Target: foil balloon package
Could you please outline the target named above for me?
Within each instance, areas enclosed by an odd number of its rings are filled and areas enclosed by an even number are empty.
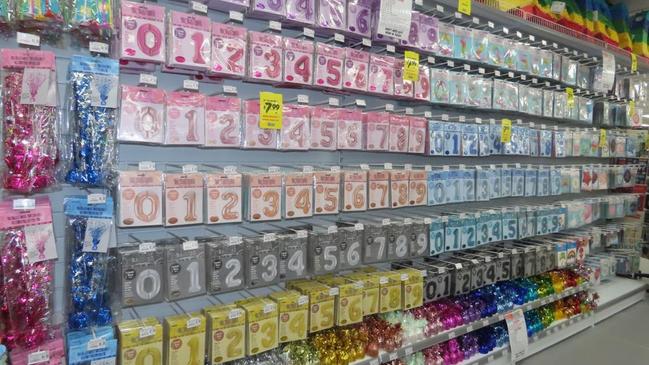
[[[112,197],[97,198],[90,196],[75,196],[67,197],[64,202],[64,211],[66,216],[67,268],[69,281],[67,289],[68,307],[68,328],[72,330],[80,330],[95,326],[106,326],[112,324],[112,312],[110,306],[110,293],[108,287],[108,270],[111,258],[108,252],[109,243],[113,229],[113,201]]]
[[[4,161],[3,188],[20,193],[30,193],[50,187],[56,183],[55,170],[59,157],[57,138],[57,118],[58,120],[55,65],[55,55],[51,52],[20,49],[1,49],[0,54],[0,61],[2,85],[2,125]]]
[[[127,1],[121,3],[121,23],[120,46],[121,51],[120,58],[124,60],[129,60],[158,63],[164,62],[166,53],[165,48],[165,38],[164,34],[165,26],[165,7],[149,4],[143,4]]]
[[[15,14],[15,21],[24,29],[41,32],[41,34],[50,35],[55,35],[60,34],[64,24],[64,7],[66,6],[63,2],[58,0],[48,1],[44,1],[16,0],[14,4]]]
[[[66,148],[63,152],[67,166],[66,167],[65,181],[71,184],[108,187],[114,184],[116,176],[114,166],[116,160],[115,129],[119,69],[117,61],[108,59],[79,56],[73,56],[69,66],[69,92],[71,96],[68,100],[66,124],[63,131],[67,138]]]
[[[212,25],[211,38],[212,36],[212,51],[210,72],[222,76],[235,77],[239,78],[245,76],[247,52],[247,29],[243,27],[213,22]]]
[[[118,133],[118,140],[125,142],[162,144],[165,136],[164,127],[166,96],[165,90],[155,88],[121,85],[121,103]]]
[[[0,251],[0,266],[2,273],[1,294],[5,303],[0,309],[2,318],[6,319],[4,328],[6,335],[5,342],[10,349],[19,348],[32,349],[45,343],[53,336],[51,319],[53,312],[53,261],[57,258],[56,247],[52,223],[51,203],[47,197],[39,197],[35,199],[25,199],[5,200],[0,203],[0,236],[2,240]]]

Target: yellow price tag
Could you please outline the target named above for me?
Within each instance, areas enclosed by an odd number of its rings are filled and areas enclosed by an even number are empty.
[[[599,146],[601,147],[606,145],[607,143],[607,131],[604,129],[600,129]]]
[[[644,146],[645,150],[649,150],[649,132],[647,133],[645,133]]]
[[[567,87],[566,90],[567,100],[567,104],[569,107],[573,107],[574,105],[575,100],[574,99],[574,89],[569,87]]]
[[[266,92],[260,92],[260,113],[259,126],[263,129],[281,129],[282,125],[283,111],[283,95],[278,93]]]
[[[471,0],[458,0],[458,12],[465,14],[465,15],[470,16],[471,14]]]
[[[405,51],[404,56],[404,60],[403,79],[406,80],[415,82],[419,80],[419,61],[420,57],[417,52],[409,51]]]
[[[631,72],[637,72],[638,68],[638,61],[637,56],[635,53],[631,53]]]
[[[629,114],[632,118],[634,116],[635,112],[635,100],[630,100],[629,103]]]
[[[510,119],[504,118],[503,118],[501,122],[501,143],[507,143],[511,142],[512,125],[512,121]]]

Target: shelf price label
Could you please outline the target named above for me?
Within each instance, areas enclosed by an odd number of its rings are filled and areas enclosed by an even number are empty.
[[[637,56],[635,53],[631,53],[631,72],[637,72],[638,70],[638,61]]]
[[[501,122],[501,143],[507,143],[511,142],[512,123],[511,119],[503,118]]]
[[[600,129],[599,144],[600,147],[602,147],[606,145],[607,143],[607,131],[604,129]]]
[[[417,52],[409,51],[405,51],[404,56],[404,62],[403,79],[410,81],[416,81],[415,82],[419,80],[419,63],[420,57]]]
[[[266,92],[260,92],[260,115],[259,126],[263,129],[281,129],[282,125],[283,95],[278,93]]]
[[[630,100],[628,104],[629,104],[629,114],[632,118],[635,113],[635,100]]]
[[[471,14],[471,5],[472,0],[458,0],[458,12],[459,12],[468,16],[472,15]]]
[[[567,103],[569,107],[573,107],[574,105],[575,100],[574,99],[574,89],[569,87],[566,88]]]

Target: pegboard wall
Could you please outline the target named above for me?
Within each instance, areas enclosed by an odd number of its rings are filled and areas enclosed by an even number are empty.
[[[118,147],[119,167],[125,169],[141,161],[154,161],[158,170],[169,171],[187,163],[198,165],[199,171],[206,165],[224,166],[229,165],[266,167],[270,166],[291,167],[309,165],[314,167],[339,165],[343,166],[363,164],[378,165],[389,161],[396,167],[404,164],[441,166],[464,164],[468,166],[510,163],[545,165],[578,165],[592,163],[608,163],[608,158],[569,157],[558,159],[510,156],[470,157],[435,157],[419,155],[346,151],[316,151],[292,152],[231,149],[214,149],[191,147],[142,145],[121,143]],[[424,103],[406,102],[354,93],[334,93],[305,89],[282,88],[236,80],[224,80],[223,84],[237,87],[239,96],[245,99],[257,99],[260,91],[270,91],[283,93],[285,102],[295,101],[298,94],[308,95],[311,105],[326,103],[330,97],[339,99],[341,106],[350,105],[358,98],[366,99],[366,110],[384,109],[386,103],[394,104],[395,112],[402,112],[407,107],[413,107],[415,114],[431,111],[434,117],[447,114],[452,118],[463,115],[468,119],[479,117],[483,119],[504,117],[551,126],[558,124],[551,119],[515,113],[469,109],[447,106],[433,106]],[[54,227],[58,254],[55,271],[55,321],[63,321],[65,317],[66,246],[63,202],[66,196],[84,194],[90,192],[63,183],[59,189],[46,193],[52,202]],[[171,234],[189,238],[209,234],[210,230],[225,234],[250,234],[241,227],[248,227],[257,230],[267,228],[266,223],[245,223],[215,226],[155,227],[121,229],[117,228],[112,236],[111,245],[115,246],[139,240],[169,238]],[[273,288],[264,288],[244,292],[224,294],[217,297],[202,296],[173,303],[163,303],[139,307],[123,312],[124,317],[154,315],[159,317],[181,311],[192,311],[220,301],[226,302],[243,297],[266,294]],[[41,49],[52,51],[56,54],[59,105],[65,105],[69,61],[72,54],[90,55],[88,48],[66,34],[56,43],[44,43]],[[510,198],[500,199],[495,202],[479,202],[447,205],[439,207],[402,208],[394,215],[404,212],[431,212],[470,211],[475,208],[548,203],[558,200],[576,198],[577,195],[570,194],[553,197],[523,198]],[[154,73],[158,78],[158,86],[168,91],[180,89],[187,76],[158,72]],[[221,92],[223,88],[222,83],[200,82],[200,92],[209,95]],[[250,30],[264,31],[269,22],[246,18],[243,25]],[[120,84],[138,85],[139,74],[121,73]],[[188,11],[188,4],[161,0],[159,4],[169,9]],[[364,213],[343,213],[338,216],[351,217],[357,215],[374,214],[378,216],[389,216],[393,213],[389,210]],[[227,14],[211,10],[208,15],[214,22],[225,22],[228,18]],[[18,48],[15,38],[0,38],[0,48]],[[300,30],[283,29],[282,36],[296,37],[302,34]],[[562,122],[561,126],[576,127],[585,126],[577,122]],[[606,192],[578,194],[579,197],[597,196]],[[116,42],[110,46],[115,55],[118,46]],[[322,220],[321,218],[302,219],[301,222]],[[386,49],[376,46],[370,51],[377,52]],[[60,107],[61,118],[65,118],[64,108]],[[283,221],[280,225],[290,225],[291,221]],[[3,191],[3,196],[8,197],[7,192]],[[121,278],[110,278],[113,282]],[[90,189],[95,193],[102,190]]]

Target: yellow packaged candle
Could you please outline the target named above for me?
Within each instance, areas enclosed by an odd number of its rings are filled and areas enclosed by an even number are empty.
[[[235,303],[243,308],[246,313],[246,356],[252,356],[278,347],[278,312],[276,303],[269,299],[265,298],[253,298]]]
[[[119,359],[120,365],[162,365],[163,339],[163,328],[157,319],[153,317],[148,317],[140,320],[130,320],[122,322],[117,326],[120,346]]]
[[[363,301],[362,312],[364,316],[375,314],[379,312],[379,277],[371,274],[357,272],[359,273],[354,273],[344,276],[347,278],[354,281],[359,281],[363,283]]]
[[[413,268],[407,268],[396,271],[401,275],[402,291],[402,306],[404,310],[415,308],[419,307],[423,305],[423,277],[421,271]]]
[[[303,282],[292,282],[290,287],[309,297],[309,333],[313,333],[333,327],[335,323],[335,294],[330,291],[331,288],[324,284],[313,281],[305,281]]]
[[[307,338],[307,325],[309,309],[309,303],[308,296],[304,295],[294,290],[288,290],[271,293],[269,297],[277,303],[279,316],[279,343],[290,342]]]
[[[165,335],[164,352],[165,364],[200,365],[204,365],[206,330],[206,321],[203,314],[197,312],[195,313],[181,314],[168,317],[164,319]]]
[[[379,272],[372,274],[379,276],[380,294],[380,312],[384,313],[402,309],[401,304],[402,304],[401,295],[402,288],[401,285],[401,275],[397,272],[389,271],[391,272]]]
[[[246,318],[245,311],[236,305],[227,305],[210,307],[203,309],[207,319],[208,347],[209,365],[215,365],[220,364],[245,357],[245,340]]]
[[[331,277],[320,280],[325,284],[338,289],[337,290],[338,294],[335,301],[336,323],[337,326],[343,326],[361,322],[363,318],[363,283],[360,281],[353,281],[347,278],[341,277]]]

